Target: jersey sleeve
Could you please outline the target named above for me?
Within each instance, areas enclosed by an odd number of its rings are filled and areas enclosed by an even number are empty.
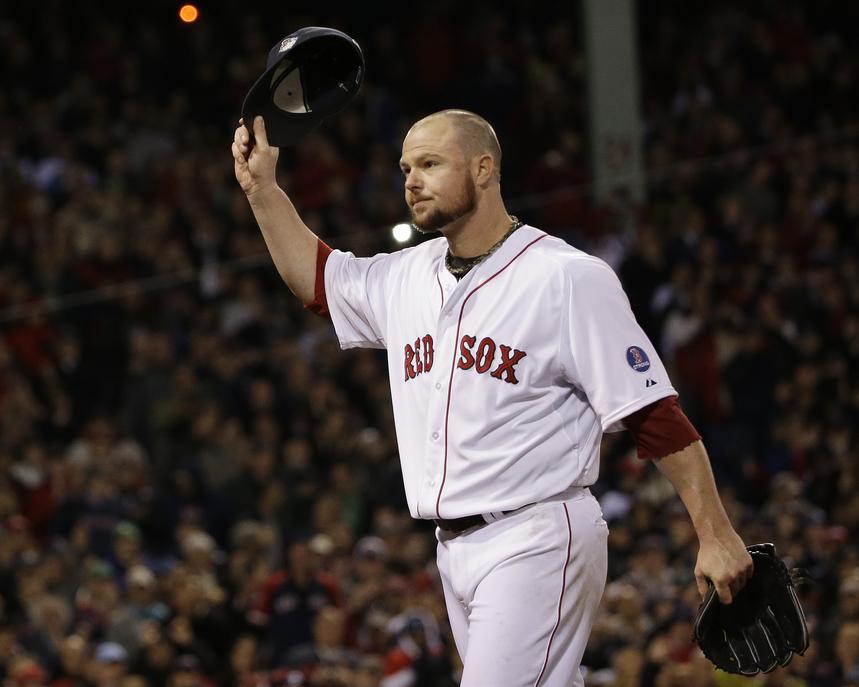
[[[333,250],[325,263],[324,282],[327,305],[341,348],[367,347],[386,348],[387,296],[386,287],[393,261],[391,254],[382,254],[369,258],[357,258],[351,253]]]
[[[324,279],[325,267],[328,258],[332,251],[330,247],[319,238],[317,247],[316,270],[314,292],[314,296],[313,300],[305,304],[305,308],[324,318],[329,316]]]
[[[561,328],[561,348],[560,355],[564,375],[568,381],[582,390],[599,418],[604,432],[621,431],[623,418],[658,399],[677,394],[671,384],[664,366],[651,342],[635,319],[627,297],[616,275],[607,264],[597,258],[590,257],[568,263],[565,279],[568,297],[565,302]]]

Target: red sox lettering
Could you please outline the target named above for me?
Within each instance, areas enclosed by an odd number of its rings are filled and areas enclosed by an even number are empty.
[[[414,344],[406,344],[404,351],[405,382],[425,372],[429,372],[432,368],[434,356],[433,338],[428,334],[414,340]]]
[[[520,383],[515,374],[515,366],[526,356],[525,352],[503,344],[497,345],[491,337],[485,337],[477,344],[477,336],[463,335],[460,342],[460,357],[458,363],[459,369],[468,370],[473,367],[478,373],[483,374],[490,370],[496,357],[496,352],[500,352],[500,358],[498,366],[489,373],[491,377],[513,384]]]
[[[504,344],[497,345],[491,337],[484,337],[478,344],[476,336],[464,335],[461,339],[459,348],[460,352],[458,367],[464,370],[474,369],[482,375],[491,369],[498,353],[498,364],[490,373],[491,377],[513,384],[520,383],[515,373],[515,367],[527,354],[523,351],[516,349]],[[406,344],[404,348],[404,381],[408,381],[432,369],[434,357],[433,337],[428,334],[415,339],[413,343]]]

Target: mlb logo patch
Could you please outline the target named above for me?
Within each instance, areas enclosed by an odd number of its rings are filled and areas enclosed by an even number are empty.
[[[281,53],[290,49],[297,41],[297,37],[290,37],[283,39],[280,45],[278,52]]]
[[[630,346],[626,352],[626,358],[629,365],[634,371],[643,373],[649,369],[651,364],[647,355],[643,349],[637,346]]]

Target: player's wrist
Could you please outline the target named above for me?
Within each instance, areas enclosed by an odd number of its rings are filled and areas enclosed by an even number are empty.
[[[723,545],[739,538],[726,514],[724,517],[717,517],[713,519],[708,519],[701,523],[693,523],[701,546]]]
[[[278,196],[281,190],[274,179],[269,182],[264,184],[255,184],[245,192],[248,200],[252,205],[261,205]]]

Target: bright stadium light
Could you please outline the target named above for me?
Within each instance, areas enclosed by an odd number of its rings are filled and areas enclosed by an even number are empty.
[[[179,11],[179,18],[185,23],[193,23],[199,18],[199,11],[195,5],[191,4],[184,4]]]
[[[393,238],[399,243],[404,243],[410,240],[412,236],[412,228],[410,224],[406,223],[399,223],[394,226],[392,230]]]

